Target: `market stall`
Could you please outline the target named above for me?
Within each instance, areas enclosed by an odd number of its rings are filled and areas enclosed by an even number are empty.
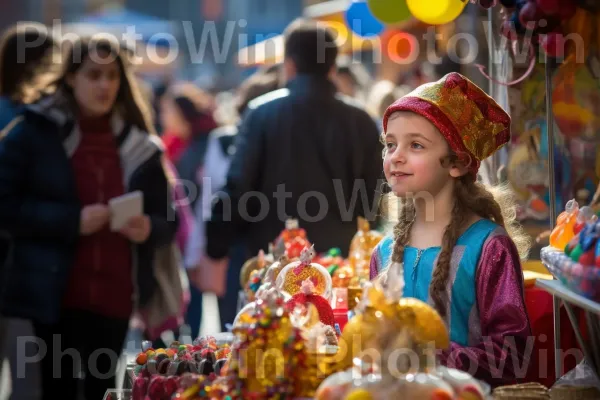
[[[578,33],[589,46],[595,33],[588,30],[599,11],[585,2],[503,0],[502,32],[511,42],[530,45],[523,61],[514,61],[514,74],[490,68],[491,94],[507,97],[505,106],[512,108],[514,137],[509,152],[505,178],[521,197],[521,221],[545,231],[551,226],[550,245],[541,252],[542,261],[556,280],[539,280],[549,272],[539,265],[530,268],[536,271],[525,276],[525,297],[535,343],[532,351],[539,353],[552,346],[556,376],[541,375],[543,364],[532,367],[521,385],[493,388],[468,374],[443,367],[427,358],[425,343],[433,344],[435,351],[449,347],[449,333],[438,313],[431,306],[414,299],[398,297],[400,281],[392,271],[383,283],[369,284],[369,261],[374,248],[383,236],[360,219],[346,260],[339,248],[315,255],[309,238],[297,221],[289,220],[269,249],[248,260],[242,268],[238,315],[232,325],[232,337],[225,340],[205,336],[189,344],[172,343],[168,349],[142,348],[128,371],[131,390],[121,393],[134,399],[251,399],[284,398],[350,399],[395,398],[475,399],[550,398],[563,398],[564,392],[598,395],[593,385],[579,385],[568,379],[553,383],[565,373],[561,356],[567,331],[561,323],[561,313],[566,313],[587,362],[582,369],[597,375],[600,364],[600,240],[600,229],[594,209],[583,206],[591,202],[600,177],[596,167],[600,128],[595,69],[594,52],[585,52],[587,62],[578,64],[570,58],[578,48],[568,46],[562,54],[557,44],[558,34]],[[354,1],[344,9],[326,15],[349,53],[381,41],[383,30],[413,16],[423,23],[438,25],[454,20],[463,10],[467,1],[446,0],[446,12],[429,15],[431,2],[407,0],[405,9],[390,1]],[[280,36],[240,52],[240,63],[252,65],[282,61],[284,39]],[[387,358],[398,349],[410,349],[417,359],[401,359],[395,372],[353,352],[357,339]],[[347,19],[368,22],[360,28],[350,27]],[[570,198],[575,198],[560,216],[556,210]],[[554,336],[546,323],[547,317],[554,318]],[[493,7],[496,2],[479,0],[482,6]],[[548,29],[539,22],[545,18],[552,23]],[[545,54],[545,63],[538,63],[538,54]],[[501,51],[515,57],[510,46]],[[551,10],[546,3],[562,6]],[[313,9],[312,18],[323,16]],[[532,21],[532,33],[524,28]],[[581,327],[580,312],[586,325]]]
[[[199,338],[188,344],[173,342],[168,348],[154,349],[146,342],[128,370],[128,383],[125,390],[107,392],[107,399],[159,400],[168,399],[313,399],[369,399],[364,394],[383,391],[389,395],[405,393],[405,398],[458,399],[486,399],[491,393],[491,387],[466,373],[443,367],[427,358],[432,344],[438,349],[449,347],[449,334],[441,318],[432,307],[416,299],[401,299],[403,280],[399,274],[390,274],[385,285],[367,285],[360,289],[354,314],[348,322],[346,299],[349,288],[363,280],[365,251],[371,250],[382,236],[369,230],[368,224],[362,221],[353,243],[350,260],[343,260],[333,251],[325,255],[317,255],[312,247],[300,247],[308,239],[304,231],[290,220],[271,248],[283,250],[283,254],[261,254],[250,272],[245,286],[251,301],[244,306],[234,321],[231,336],[216,335]],[[368,357],[369,348],[387,357],[397,348],[413,351],[417,358],[403,357],[397,369],[389,370],[388,363]],[[338,315],[342,308],[345,316]],[[344,323],[343,333],[339,323]]]
[[[596,22],[600,11],[596,2],[539,1],[535,2],[501,1],[506,13],[503,34],[517,43],[529,45],[531,56],[527,58],[527,66],[517,71],[525,75],[508,89],[512,97],[511,112],[517,134],[510,152],[507,173],[508,181],[522,199],[521,219],[524,224],[539,228],[538,233],[548,227],[550,245],[541,250],[541,260],[556,280],[537,280],[538,306],[543,303],[546,311],[536,310],[537,314],[548,314],[547,308],[551,306],[553,311],[552,362],[555,368],[552,390],[559,399],[565,396],[589,396],[584,398],[597,398],[600,394],[600,382],[598,378],[600,358],[599,304],[600,298],[599,285],[600,271],[597,261],[596,209],[592,207],[599,180],[597,149],[600,143],[599,106],[597,99],[600,93],[597,53],[599,28]],[[565,354],[580,352],[584,360],[575,367],[571,358],[566,366]],[[543,324],[544,329],[537,332],[548,334],[549,325]],[[544,297],[552,298],[551,305]]]

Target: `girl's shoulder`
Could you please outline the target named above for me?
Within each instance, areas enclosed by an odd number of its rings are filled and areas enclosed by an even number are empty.
[[[508,233],[503,227],[488,219],[480,219],[473,221],[460,237],[457,244],[472,244],[472,242],[479,242],[483,243],[495,237],[504,236],[508,237]]]

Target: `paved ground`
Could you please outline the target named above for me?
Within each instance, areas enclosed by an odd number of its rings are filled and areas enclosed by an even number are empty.
[[[204,295],[203,312],[203,318],[201,328],[201,335],[216,333],[220,331],[220,324],[218,312],[217,298],[212,295]],[[4,368],[2,368],[2,376],[0,376],[0,400],[8,400],[10,391],[10,377],[8,369],[8,363],[5,363]],[[139,347],[131,349],[128,353],[128,358],[133,358],[138,351]],[[129,338],[139,342],[140,340],[133,335]],[[118,375],[119,377],[123,376],[122,371]],[[119,387],[122,382],[118,382]]]

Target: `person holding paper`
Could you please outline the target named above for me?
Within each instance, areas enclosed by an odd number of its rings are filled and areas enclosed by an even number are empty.
[[[17,273],[6,294],[3,312],[8,316],[34,319],[35,335],[45,342],[48,351],[41,361],[43,394],[45,399],[76,399],[78,368],[72,357],[62,354],[67,349],[75,349],[85,371],[85,399],[102,398],[106,390],[115,386],[115,357],[120,354],[134,308],[145,308],[158,288],[153,270],[158,251],[174,243],[177,222],[169,182],[163,170],[161,141],[154,133],[148,111],[128,68],[128,54],[116,43],[103,38],[75,41],[64,63],[64,71],[56,83],[55,93],[26,108],[23,119],[0,140],[0,228],[9,232],[15,242],[14,269]],[[108,207],[111,199],[119,198],[123,206],[123,194],[140,191],[126,208]],[[111,219],[121,217],[123,212],[130,218],[117,230],[111,230]],[[60,359],[61,375],[53,380],[54,364]],[[53,335],[60,335],[60,346],[53,345]]]

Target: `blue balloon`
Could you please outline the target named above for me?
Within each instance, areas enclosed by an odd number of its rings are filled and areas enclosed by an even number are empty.
[[[347,10],[345,14],[345,20],[350,30],[362,37],[375,37],[382,33],[384,29],[384,25],[374,17],[368,7],[366,1],[362,0],[355,0]]]

